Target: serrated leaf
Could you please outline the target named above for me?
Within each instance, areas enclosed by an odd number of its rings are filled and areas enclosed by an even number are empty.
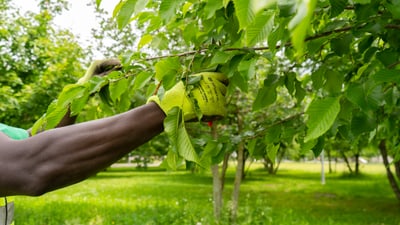
[[[272,30],[274,23],[274,13],[266,11],[264,11],[256,15],[254,22],[249,25],[246,30],[246,45],[248,46],[252,46],[260,42],[261,42],[265,41]]]
[[[353,117],[351,121],[351,131],[353,135],[357,137],[358,136],[364,133],[369,132],[375,129],[377,125],[376,123],[376,119],[372,118],[361,112]]]
[[[254,7],[252,5],[253,1],[251,0],[233,0],[235,7],[236,15],[239,22],[240,30],[246,29],[248,25],[253,22],[255,15],[254,11],[253,10]]]
[[[272,144],[268,144],[266,148],[267,152],[267,155],[269,159],[273,162],[275,162],[277,153],[280,148],[280,144],[275,144],[277,145]]]
[[[345,8],[347,5],[348,0],[329,0],[331,7],[330,9],[331,17],[335,17],[337,16],[345,10]]]
[[[382,87],[380,86],[371,86],[374,84],[365,83],[363,84],[354,84],[349,86],[346,92],[346,98],[350,101],[356,105],[358,105],[364,112],[368,112],[371,110],[376,110],[382,103],[383,105],[383,97]]]
[[[276,86],[276,82],[278,81],[278,77],[275,75],[270,75],[264,80],[264,84],[263,87],[259,89],[255,100],[253,104],[253,110],[256,111],[268,106],[275,102],[277,97]]]
[[[331,39],[331,42],[330,42],[332,50],[339,56],[341,56],[350,52],[350,46],[352,39],[352,34],[347,34],[340,36],[341,37]]]
[[[215,15],[215,12],[223,7],[223,1],[221,0],[212,0],[207,2],[205,7],[204,8],[205,19],[209,19]]]
[[[83,85],[70,84],[70,85],[65,86],[63,90],[60,94],[58,98],[57,103],[59,107],[64,107],[66,108],[72,101],[74,99],[82,97],[85,93],[86,91],[86,87]]]
[[[400,70],[389,70],[383,69],[385,70],[381,70],[372,75],[371,78],[378,83],[390,82],[399,83],[400,83]]]
[[[136,77],[134,81],[134,85],[133,88],[136,89],[141,89],[146,86],[146,85],[151,79],[153,75],[152,73],[144,71],[141,71]]]
[[[291,32],[291,40],[293,45],[296,50],[296,55],[299,56],[303,54],[304,50],[304,43],[308,29],[309,29],[314,11],[314,10],[316,6],[317,0],[302,0],[298,5],[296,14],[289,23],[288,27]]]
[[[221,64],[225,64],[235,55],[231,54],[230,54],[224,51],[217,51],[212,58],[211,62],[211,66]]]
[[[177,153],[186,160],[194,162],[200,165],[200,161],[196,152],[191,142],[188,134],[185,128],[183,119],[182,110],[177,107],[173,107],[167,114],[167,116],[164,121],[164,129],[168,136],[172,146],[175,152]]]
[[[50,105],[46,113],[45,120],[45,129],[48,130],[54,128],[59,124],[62,119],[66,114],[68,110],[68,107],[60,107],[58,103],[56,102],[57,104]]]
[[[153,41],[153,36],[149,34],[144,34],[146,35],[142,36],[138,44],[138,50],[139,50],[145,46],[146,45],[150,43],[151,43],[152,39]]]
[[[321,137],[319,137],[315,145],[313,146],[311,150],[313,151],[315,157],[318,157],[321,153],[323,150],[325,143],[325,139],[322,135]]]
[[[163,19],[164,23],[166,23],[168,22],[175,16],[178,9],[185,1],[183,0],[163,0],[160,5],[159,14],[162,19]]]
[[[86,105],[89,98],[89,93],[86,88],[85,91],[85,93],[81,96],[77,98],[73,99],[73,100],[70,105],[71,116],[74,116],[79,114]]]
[[[329,97],[327,98],[314,100],[310,105],[306,112],[308,116],[307,127],[308,127],[307,134],[305,138],[305,142],[308,142],[321,136],[330,129],[334,122],[340,110],[340,102],[339,104],[340,97]]]
[[[156,74],[155,76],[158,81],[159,81],[163,80],[164,76],[168,75],[169,74],[177,74],[178,70],[180,70],[181,66],[179,59],[180,58],[174,57],[171,57],[158,61],[155,66]]]
[[[137,0],[127,0],[122,4],[120,1],[119,5],[116,6],[120,8],[119,9],[118,12],[116,16],[117,20],[118,28],[121,29],[123,28],[129,23],[132,16],[135,11],[135,7],[137,2]]]
[[[127,91],[129,84],[128,79],[124,78],[123,79],[113,82],[111,82],[109,86],[110,96],[112,101],[115,102],[119,99],[122,94]]]

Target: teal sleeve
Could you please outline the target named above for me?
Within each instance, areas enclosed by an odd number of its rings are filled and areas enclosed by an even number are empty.
[[[5,134],[12,139],[17,140],[21,140],[25,139],[29,137],[29,134],[27,130],[19,128],[13,127],[0,123],[0,132],[1,132]]]

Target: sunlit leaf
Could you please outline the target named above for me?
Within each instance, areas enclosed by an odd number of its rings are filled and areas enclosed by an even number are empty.
[[[121,29],[123,28],[129,23],[132,16],[135,11],[135,7],[137,2],[137,0],[127,0],[122,4],[120,1],[121,6],[120,7],[117,16],[116,14],[119,29]],[[119,6],[120,5],[116,6],[119,7]]]
[[[330,98],[318,99],[314,100],[307,109],[306,114],[308,115],[307,128],[308,126],[307,134],[305,138],[305,142],[318,138],[331,128],[340,110],[340,102],[339,104],[340,97],[328,97]]]
[[[274,13],[268,12],[262,12],[256,15],[254,22],[250,24],[246,30],[246,45],[248,46],[252,46],[260,42],[266,41],[268,36],[272,29],[274,24]]]
[[[296,15],[293,17],[288,26],[290,31],[291,31],[291,40],[294,47],[297,50],[296,55],[298,56],[303,54],[304,50],[304,43],[306,36],[307,32],[309,29],[314,11],[317,1],[318,0],[303,0],[298,4],[297,11]]]
[[[168,22],[175,16],[178,9],[185,1],[183,0],[163,0],[160,5],[159,12],[160,17],[162,18],[165,23]]]
[[[114,102],[118,100],[123,93],[127,91],[129,84],[129,83],[128,79],[124,78],[114,82],[111,82],[109,88],[111,100]]]
[[[251,0],[233,0],[235,6],[236,12],[240,27],[241,30],[247,28],[248,25],[253,22],[255,15],[252,4],[254,2]]]

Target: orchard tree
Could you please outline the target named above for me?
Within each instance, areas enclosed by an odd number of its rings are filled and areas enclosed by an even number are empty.
[[[0,22],[0,52],[1,50],[0,65],[0,121],[13,125],[28,128],[46,111],[48,105],[61,90],[64,85],[76,81],[76,77],[82,75],[82,69],[80,60],[83,60],[83,51],[70,32],[55,29],[52,23],[54,16],[61,12],[65,7],[65,1],[60,1],[56,3],[52,3],[48,1],[43,1],[39,3],[40,9],[40,13],[27,12],[24,16],[12,6],[12,2],[7,0],[0,0],[0,12],[2,20]]]
[[[137,46],[132,47],[130,56],[123,55],[124,71],[114,73],[103,79],[96,78],[84,87],[75,85],[67,88],[51,112],[71,104],[76,114],[81,110],[81,97],[97,92],[106,93],[115,106],[127,106],[124,99],[128,94],[144,88],[147,95],[160,94],[182,79],[187,80],[189,97],[192,84],[196,86],[196,81],[190,79],[190,74],[205,71],[220,71],[229,78],[228,105],[230,112],[226,119],[213,122],[213,135],[203,136],[203,141],[192,141],[178,109],[168,113],[164,126],[171,143],[165,163],[175,168],[180,158],[193,162],[203,168],[212,167],[214,179],[214,206],[217,219],[221,217],[224,163],[220,172],[218,164],[225,161],[227,152],[237,151],[238,161],[230,212],[232,221],[236,220],[245,149],[253,154],[260,151],[272,159],[289,143],[295,144],[302,153],[311,150],[317,157],[330,139],[345,140],[354,148],[367,144],[376,146],[383,156],[389,180],[396,196],[400,201],[399,178],[400,171],[399,128],[398,113],[400,109],[398,82],[400,82],[399,68],[400,2],[392,0],[270,0],[204,0],[200,1],[168,0],[153,1],[145,0],[123,0],[115,7],[113,15],[121,30],[134,20],[142,32]],[[252,123],[252,115],[261,115],[262,126]],[[391,170],[389,156],[393,157],[397,176]],[[53,122],[60,118],[49,117]],[[96,0],[98,6],[102,0]]]

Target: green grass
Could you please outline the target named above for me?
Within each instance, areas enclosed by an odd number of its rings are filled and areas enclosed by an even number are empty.
[[[16,224],[42,225],[83,224],[101,225],[116,224],[194,224],[198,225],[214,224],[212,204],[212,179],[210,174],[191,174],[187,172],[169,172],[153,170],[146,172],[136,170],[132,168],[113,168],[76,185],[53,192],[40,197],[24,197],[20,196],[16,198]],[[337,165],[335,173],[326,174],[326,184],[322,185],[320,181],[320,165],[316,163],[284,163],[276,176],[269,175],[258,165],[253,165],[249,171],[246,180],[242,183],[238,224],[259,224],[334,225],[354,224],[371,225],[400,225],[400,203],[396,199],[388,183],[383,166],[379,165],[365,165],[360,169],[364,172],[358,176],[351,176],[345,173],[347,169],[342,165]],[[230,224],[228,218],[228,210],[233,180],[233,171],[229,171],[224,197],[225,201],[224,215],[221,224]]]

